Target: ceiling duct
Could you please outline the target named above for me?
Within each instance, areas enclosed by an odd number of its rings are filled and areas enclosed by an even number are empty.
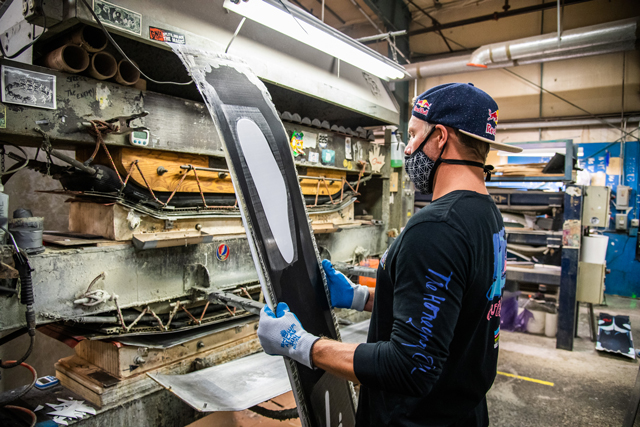
[[[554,33],[486,45],[475,50],[470,56],[466,54],[442,59],[411,64],[407,64],[405,68],[411,77],[406,80],[475,71],[488,68],[500,68],[581,57],[609,53],[634,49],[638,30],[638,17],[570,30],[563,32],[560,38]]]

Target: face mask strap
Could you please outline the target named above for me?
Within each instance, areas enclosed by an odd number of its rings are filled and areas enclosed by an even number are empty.
[[[428,181],[428,191],[429,193],[433,193],[435,177],[436,172],[439,165],[443,162],[442,155],[446,147],[447,143],[448,142],[445,142],[437,160],[436,160],[432,169],[430,178]]]
[[[436,129],[436,126],[434,126],[428,133],[417,149],[408,156],[406,157],[411,157],[413,156],[420,151],[422,151],[427,141]]]
[[[465,165],[470,166],[479,167],[483,169],[483,171],[486,175],[485,181],[488,182],[491,180],[491,175],[494,168],[492,165],[486,165],[479,162],[470,161],[466,160],[450,159],[440,159],[442,163],[457,165]]]

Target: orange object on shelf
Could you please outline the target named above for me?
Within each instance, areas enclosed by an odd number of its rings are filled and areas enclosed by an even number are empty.
[[[379,265],[380,260],[377,258],[371,258],[360,262],[360,265],[363,266],[377,269]],[[362,277],[362,275],[359,279],[359,284],[373,288],[377,287],[376,286],[376,278]]]

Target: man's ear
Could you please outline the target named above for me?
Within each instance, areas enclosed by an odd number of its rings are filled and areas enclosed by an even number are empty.
[[[439,151],[442,151],[443,148],[448,139],[449,134],[449,130],[444,126],[440,124],[436,125],[436,130],[439,130],[440,132],[437,136],[436,134],[437,140],[437,146]]]

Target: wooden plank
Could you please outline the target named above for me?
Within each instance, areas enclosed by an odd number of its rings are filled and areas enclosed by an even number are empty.
[[[340,228],[335,225],[330,223],[326,224],[312,224],[312,227],[314,234],[319,234],[332,233],[338,231],[339,229]]]
[[[130,211],[117,204],[105,204],[82,202],[74,202],[70,204],[69,223],[70,234],[81,235],[101,236],[108,240],[97,241],[96,246],[115,244],[132,239],[135,233],[137,239],[141,241],[158,240],[167,243],[178,234],[184,240],[184,233],[188,233],[189,238],[196,239],[203,235],[220,237],[224,236],[245,235],[245,230],[240,217],[234,218],[201,218],[178,220],[173,222],[171,231],[164,231],[166,222],[146,215],[140,217],[140,223],[137,228],[131,229],[129,218]],[[314,226],[324,223],[330,223],[336,225],[349,224],[354,222],[354,203],[338,211],[320,214],[308,213]],[[52,241],[56,239],[64,244],[65,240],[60,235],[51,236]],[[71,239],[66,246],[71,246],[76,243]],[[195,231],[197,225],[200,231]]]
[[[109,206],[96,203],[89,203],[78,202],[70,204],[69,223],[69,231],[101,236],[110,240],[128,240],[126,236],[123,238],[118,234],[114,228],[114,210],[113,205]]]
[[[63,236],[55,235],[43,234],[43,241],[49,244],[51,244],[68,247],[71,246],[84,246],[88,245],[97,246],[104,246],[118,244],[123,244],[123,242],[101,238],[88,239],[86,238],[76,238],[69,236]]]
[[[209,164],[208,156],[157,150],[149,150],[142,148],[113,147],[109,149],[117,170],[122,177],[126,177],[133,162],[138,161],[138,165],[148,183],[154,191],[172,192],[178,187],[178,192],[196,193],[200,192],[194,173],[180,168],[185,165],[191,165],[195,167],[208,168]],[[197,171],[202,191],[206,193],[216,193],[233,194],[234,190],[231,179],[228,175],[224,178],[219,178],[217,172]],[[112,167],[111,162],[102,148],[95,158],[94,163]],[[134,166],[130,179],[145,189],[146,185],[138,169]],[[76,150],[76,158],[84,162],[93,153],[92,149],[85,148]],[[157,170],[161,167],[168,171],[160,175]],[[187,175],[182,183],[178,185],[185,174]]]
[[[123,241],[133,239],[133,234],[150,233],[156,233],[165,229],[165,221],[145,215],[140,217],[140,224],[133,230],[128,219],[130,211],[119,205],[106,205],[95,203],[75,202],[70,204],[69,223],[69,229],[73,232],[98,235],[110,240]],[[171,232],[188,232],[195,231],[197,225],[201,233],[215,236],[245,233],[240,217],[234,218],[200,218],[177,220],[173,222]]]
[[[133,162],[138,160],[138,165],[147,181],[154,191],[173,192],[177,187],[179,192],[200,193],[194,172],[180,168],[185,165],[208,168],[209,164],[208,156],[160,151],[151,151],[143,149],[129,148],[121,148],[117,165],[120,172],[126,176]],[[225,178],[219,178],[218,172],[202,171],[196,171],[203,193],[215,193],[234,194],[234,188],[230,177],[227,173]],[[135,182],[144,187],[146,186],[139,171],[134,167],[131,177]],[[157,171],[160,166],[168,170],[160,176]],[[185,173],[184,181],[178,186]]]
[[[324,182],[313,179],[302,179],[300,182],[300,186],[304,195],[315,195],[317,190],[320,195],[328,196],[327,186],[331,195],[341,192],[342,181],[335,181],[331,183],[325,181],[327,185],[326,188]],[[329,178],[346,178],[346,171],[324,169],[318,168],[308,168],[306,176],[315,176]],[[318,182],[320,182],[319,192],[318,190]]]
[[[555,177],[564,177],[564,174],[550,174],[542,172],[547,164],[545,163],[530,163],[526,164],[502,164],[495,167],[496,176],[532,176]]]
[[[99,407],[106,406],[102,399],[100,394],[85,385],[79,381],[69,376],[64,372],[56,369],[55,375],[60,381],[61,385],[73,392],[81,396],[86,400]]]
[[[95,377],[105,376],[109,374],[96,367],[78,356],[71,356],[60,360],[55,364],[56,372],[56,377],[60,379],[61,383],[66,387],[100,407],[121,404],[129,398],[144,393],[162,389],[156,383],[145,375],[140,375],[130,378],[125,381],[117,381],[112,387],[104,387]]]
[[[145,351],[140,347],[117,344],[112,341],[86,340],[81,341],[74,349],[78,356],[102,369],[115,377],[122,379],[130,377],[171,364],[196,354],[205,352],[248,337],[255,338],[256,334],[257,321],[253,321],[240,326],[233,327],[204,337],[200,337],[176,346],[164,349],[158,349],[150,348]],[[137,356],[145,360],[144,364],[134,363]]]
[[[117,169],[122,177],[126,177],[133,162],[138,161],[138,165],[143,174],[153,191],[173,192],[177,188],[177,192],[194,193],[200,192],[194,173],[180,167],[190,165],[197,167],[209,168],[209,156],[154,150],[148,150],[143,148],[111,147],[110,152]],[[234,194],[234,190],[230,175],[220,178],[218,172],[204,171],[196,171],[203,193]],[[317,168],[307,168],[307,175],[329,178],[346,178],[346,171]],[[327,188],[332,195],[341,192],[341,181],[326,182],[327,185],[320,181],[319,195],[328,195]],[[308,195],[315,195],[318,188],[318,180],[312,179],[302,179],[300,183],[303,194]],[[94,163],[112,167],[111,162],[102,148],[95,158]],[[79,148],[76,152],[76,158],[83,162],[89,158],[93,152],[93,148]],[[142,187],[147,188],[138,169],[134,166],[130,179]],[[158,171],[161,166],[168,171],[159,176]],[[180,181],[186,173],[184,180]]]

